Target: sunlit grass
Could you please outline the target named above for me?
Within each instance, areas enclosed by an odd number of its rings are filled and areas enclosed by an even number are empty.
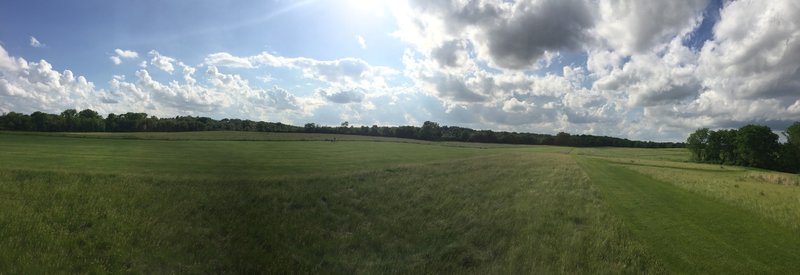
[[[643,248],[609,209],[569,155],[542,151],[565,152],[564,148],[535,147],[490,149],[384,142],[280,142],[168,141],[112,139],[85,139],[33,136],[0,136],[0,145],[6,154],[0,155],[0,203],[4,210],[0,214],[0,270],[24,274],[63,272],[203,273],[207,272],[272,273],[628,273],[659,270],[661,266]]]
[[[671,272],[725,274],[737,273],[780,274],[792,273],[800,268],[800,256],[795,249],[800,246],[800,236],[795,229],[785,226],[787,216],[777,216],[765,209],[755,209],[751,206],[731,203],[742,197],[740,191],[728,192],[718,183],[703,185],[701,181],[712,181],[718,179],[718,172],[699,172],[692,170],[608,163],[601,158],[585,158],[580,158],[581,165],[602,192],[613,209],[629,226],[638,238],[646,244],[647,250],[655,255]],[[796,204],[789,204],[785,201],[770,201],[764,199],[753,205],[793,208]],[[700,181],[688,184],[684,181],[694,173],[709,173],[701,176],[693,175]],[[784,223],[769,220],[766,215]],[[796,190],[782,190],[787,193]]]
[[[68,273],[375,273],[652,273],[673,272],[704,273],[778,273],[796,270],[800,255],[793,249],[800,246],[800,191],[798,176],[739,167],[689,163],[684,149],[581,148],[432,142],[386,139],[347,140],[350,136],[289,134],[266,138],[259,133],[159,133],[84,134],[92,137],[2,132],[0,140],[0,271],[17,274]]]

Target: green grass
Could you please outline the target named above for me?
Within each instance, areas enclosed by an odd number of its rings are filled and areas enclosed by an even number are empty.
[[[477,148],[452,149],[448,147],[394,142],[341,142],[305,141],[260,142],[189,140],[182,141],[69,138],[35,135],[7,135],[0,135],[3,154],[0,158],[0,165],[7,168],[66,171],[77,171],[99,173],[190,177],[254,178],[316,174],[326,175],[376,169],[394,163],[415,162],[472,157],[486,153]]]
[[[662,273],[792,273],[800,268],[798,216],[800,205],[796,176],[742,168],[687,163],[685,149],[655,149],[583,148],[444,143],[348,136],[334,136],[342,142],[326,142],[332,135],[277,134],[222,132],[194,133],[51,134],[0,132],[0,273],[21,274],[58,273],[468,273],[488,274],[561,273],[577,274]]]
[[[739,167],[665,161],[654,158],[638,158],[634,148],[615,154],[618,149],[609,149],[602,153],[580,158],[585,170],[590,172],[593,180],[606,195],[615,198],[608,200],[625,220],[637,223],[633,228],[641,239],[649,239],[650,249],[660,257],[671,270],[693,273],[790,273],[799,269],[800,254],[793,248],[800,247],[800,188],[797,188],[798,176],[783,173],[763,171]]]

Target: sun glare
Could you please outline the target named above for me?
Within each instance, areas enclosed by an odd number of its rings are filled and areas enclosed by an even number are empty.
[[[383,16],[385,14],[386,4],[386,0],[347,0],[348,8],[352,11],[358,14],[365,15]]]

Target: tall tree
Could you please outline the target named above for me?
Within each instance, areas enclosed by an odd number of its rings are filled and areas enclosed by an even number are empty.
[[[704,157],[704,161],[714,163],[720,163],[720,158],[722,146],[722,141],[723,135],[722,131],[709,131],[708,137],[707,139]]]
[[[705,151],[708,139],[709,133],[709,128],[702,128],[697,130],[693,133],[687,138],[687,147],[691,153],[691,157],[693,161],[705,161]]]
[[[793,145],[797,147],[800,147],[800,122],[795,122],[784,131],[783,133],[786,138],[788,143]]]
[[[784,131],[783,134],[787,139],[787,143],[781,146],[780,155],[778,161],[782,170],[795,173],[800,172],[800,122],[795,122]]]
[[[720,149],[719,150],[719,159],[720,163],[725,164],[737,164],[739,159],[736,151],[736,139],[738,132],[736,129],[731,129],[729,130],[718,130],[717,132],[719,136]]]
[[[440,127],[438,123],[429,121],[425,121],[420,129],[419,134],[419,138],[425,140],[439,140],[442,136],[442,132]]]
[[[778,135],[772,132],[768,126],[751,125],[742,126],[738,131],[736,142],[736,150],[742,165],[771,169],[775,168],[775,161],[779,148]]]

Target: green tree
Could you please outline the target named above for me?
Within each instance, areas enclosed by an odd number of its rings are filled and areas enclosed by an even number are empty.
[[[722,142],[723,135],[722,131],[709,131],[707,139],[704,157],[703,161],[707,162],[716,163],[721,163],[720,154],[721,156]]]
[[[795,173],[800,172],[800,122],[796,122],[788,127],[783,133],[787,140],[786,144],[781,145],[780,154],[778,161],[782,170]]]
[[[105,122],[101,116],[95,111],[90,109],[85,109],[77,113],[77,129],[74,130],[83,131],[105,131]]]
[[[708,139],[709,133],[709,128],[702,128],[697,130],[693,133],[687,138],[687,147],[690,151],[692,160],[700,162],[705,160],[705,151]]]
[[[73,131],[77,129],[77,122],[78,114],[76,110],[74,109],[68,109],[63,111],[60,115],[64,121],[64,130],[69,131]]]
[[[425,140],[440,140],[442,136],[441,128],[438,123],[429,121],[425,121],[419,131],[419,138]]]
[[[791,144],[799,148],[800,148],[800,122],[796,122],[789,126],[783,133],[784,135],[787,139],[787,143]]]
[[[25,114],[13,112],[10,112],[0,117],[0,129],[11,130],[17,130],[26,131],[35,130],[32,122],[31,117]]]
[[[555,137],[555,143],[556,145],[565,146],[569,146],[570,144],[571,136],[569,133],[563,132],[559,132]]]
[[[780,144],[777,161],[777,166],[778,164],[780,170],[787,172],[796,173],[800,172],[800,148],[790,143]]]
[[[306,132],[314,132],[317,127],[318,126],[314,123],[306,123],[304,126],[305,133]]]
[[[736,139],[738,131],[735,129],[731,129],[729,130],[720,130],[716,131],[719,136],[719,141],[720,145],[719,154],[720,163],[727,164],[737,164],[738,158],[736,147]]]
[[[742,126],[738,131],[736,139],[736,150],[742,165],[770,169],[775,169],[775,161],[779,148],[778,135],[772,132],[768,126],[751,125]]]

